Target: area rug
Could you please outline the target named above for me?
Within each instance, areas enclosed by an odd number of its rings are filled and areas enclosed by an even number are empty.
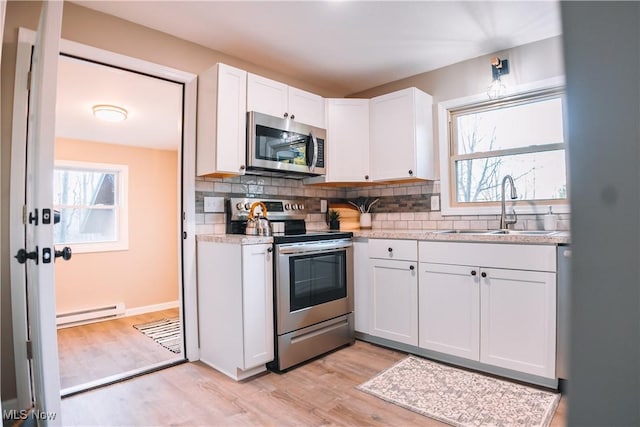
[[[169,318],[142,324],[134,325],[132,326],[156,342],[174,353],[181,353],[182,344],[181,333],[181,327],[179,317]]]
[[[426,416],[454,426],[537,426],[548,427],[560,399],[560,394],[550,392],[451,367],[420,358],[410,356],[361,385],[357,388],[377,397]]]

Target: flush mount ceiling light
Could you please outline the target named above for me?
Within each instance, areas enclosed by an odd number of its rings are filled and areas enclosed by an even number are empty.
[[[95,105],[92,107],[93,113],[95,117],[101,120],[107,121],[114,122],[124,121],[127,117],[128,113],[126,109],[117,106],[105,104]]]
[[[504,75],[509,74],[509,65],[508,60],[495,57],[491,59],[492,81],[488,88],[487,93],[490,99],[497,99],[505,96],[506,92],[506,87],[501,80],[501,76]]]

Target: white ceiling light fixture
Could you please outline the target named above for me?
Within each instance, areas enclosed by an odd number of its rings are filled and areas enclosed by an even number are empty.
[[[99,105],[95,105],[92,107],[93,113],[95,117],[101,120],[112,122],[118,122],[123,121],[127,119],[128,113],[126,109],[117,106],[105,104],[101,104]]]

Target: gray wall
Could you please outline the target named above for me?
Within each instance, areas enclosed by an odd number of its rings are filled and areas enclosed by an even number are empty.
[[[562,11],[569,122],[569,147],[573,249],[570,377],[568,395],[568,425],[585,426],[640,426],[640,344],[639,181],[639,129],[640,75],[638,67],[640,59],[640,4],[635,2],[562,2]]]

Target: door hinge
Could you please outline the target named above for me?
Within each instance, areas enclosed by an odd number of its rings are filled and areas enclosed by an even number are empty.
[[[23,225],[26,225],[27,221],[27,209],[26,205],[23,205],[23,209],[22,216]]]
[[[29,212],[28,215],[28,220],[29,224],[33,224],[36,226],[38,226],[39,218],[38,210],[36,207],[33,212]]]
[[[33,347],[32,342],[31,340],[27,340],[26,343],[26,349],[27,359],[33,359]]]
[[[32,73],[30,70],[27,75],[27,90],[29,91],[31,90],[32,82]]]

